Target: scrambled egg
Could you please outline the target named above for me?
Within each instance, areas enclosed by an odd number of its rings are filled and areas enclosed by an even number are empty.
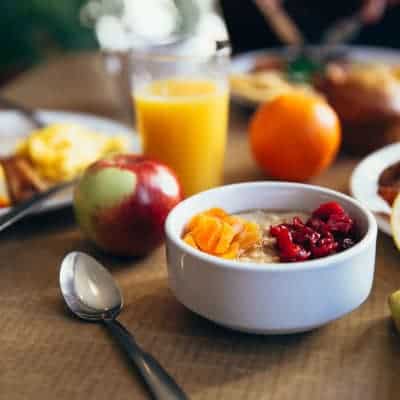
[[[58,182],[72,179],[83,172],[91,163],[111,153],[125,152],[128,146],[127,138],[123,136],[110,136],[93,132],[83,127],[73,124],[51,124],[42,129],[34,131],[25,139],[20,142],[15,154],[27,157],[32,163],[34,167],[40,176],[45,179],[52,182]]]
[[[271,101],[280,95],[295,91],[298,91],[317,95],[311,85],[303,84],[295,84],[288,81],[284,72],[273,70],[271,71],[266,71],[254,72],[232,75],[230,78],[230,85],[233,93],[254,102],[266,102]]]

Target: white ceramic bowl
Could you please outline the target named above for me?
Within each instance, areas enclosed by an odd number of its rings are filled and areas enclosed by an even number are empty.
[[[230,328],[253,333],[272,334],[294,333],[313,329],[338,318],[353,310],[366,300],[371,290],[374,273],[377,225],[373,215],[359,203],[346,195],[320,187],[293,183],[269,182],[255,182],[225,186],[200,193],[183,201],[172,210],[166,221],[166,237],[169,284],[177,299],[188,308],[203,317]],[[340,253],[316,260],[292,263],[259,264],[220,259],[194,249],[182,241],[181,236],[185,225],[193,215],[212,207],[221,207],[232,213],[251,209],[296,210],[312,211],[320,204],[329,201],[338,201],[356,221],[362,234],[362,240],[353,247]]]

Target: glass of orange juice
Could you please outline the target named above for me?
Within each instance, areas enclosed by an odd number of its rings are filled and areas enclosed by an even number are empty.
[[[228,113],[228,87],[227,74],[229,59],[227,52],[215,51],[215,54],[204,56],[181,56],[146,54],[132,54],[132,92],[137,128],[141,137],[144,154],[156,158],[168,165],[176,172],[183,187],[184,194],[187,196],[221,184],[223,177],[223,166],[227,135]]]

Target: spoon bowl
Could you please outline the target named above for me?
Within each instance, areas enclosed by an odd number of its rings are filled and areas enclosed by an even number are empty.
[[[115,318],[121,311],[123,304],[122,295],[120,289],[107,269],[94,259],[85,253],[77,252],[71,252],[62,261],[60,272],[60,287],[64,298],[70,310],[78,317],[85,320],[101,320]]]

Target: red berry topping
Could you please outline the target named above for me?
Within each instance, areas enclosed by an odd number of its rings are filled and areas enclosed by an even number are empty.
[[[292,233],[293,238],[294,242],[302,245],[311,244],[316,244],[320,238],[321,236],[318,232],[309,227],[305,226],[303,226],[303,228],[297,230]]]
[[[312,213],[312,217],[305,223],[298,217],[294,217],[292,223],[282,224],[270,227],[270,234],[276,238],[281,261],[286,262],[304,261],[308,259],[312,259],[324,257],[337,252],[345,250],[353,246],[357,241],[357,230],[354,222],[351,218],[337,202],[330,202],[321,205]]]
[[[346,214],[334,214],[330,215],[328,220],[326,224],[330,232],[338,232],[344,234],[348,234],[351,230],[353,226],[354,223],[352,219]]]
[[[312,213],[312,217],[318,218],[326,222],[331,215],[336,214],[345,214],[344,210],[338,203],[334,202],[330,202],[322,204]]]
[[[310,257],[310,252],[307,251],[299,245],[293,242],[293,238],[291,232],[288,227],[283,224],[279,225],[270,227],[270,232],[277,240],[277,245],[280,251],[280,255],[281,261],[287,262],[300,261],[304,261]]]
[[[328,237],[329,238],[324,238],[319,241],[316,245],[312,245],[311,247],[311,251],[314,258],[319,258],[327,256],[335,252],[337,252],[336,251],[338,247],[338,243],[333,239]]]
[[[330,231],[329,230],[325,222],[320,219],[315,217],[311,217],[307,222],[306,225],[308,226],[315,231],[321,234],[325,234]]]
[[[291,233],[288,227],[284,224],[283,224],[275,226],[271,226],[270,231],[271,235],[277,238],[278,240],[278,248],[283,251],[284,250],[289,247],[293,244],[293,241]]]
[[[301,219],[300,217],[295,217],[293,218],[293,222],[292,224],[294,229],[301,229],[305,227],[305,225]]]

